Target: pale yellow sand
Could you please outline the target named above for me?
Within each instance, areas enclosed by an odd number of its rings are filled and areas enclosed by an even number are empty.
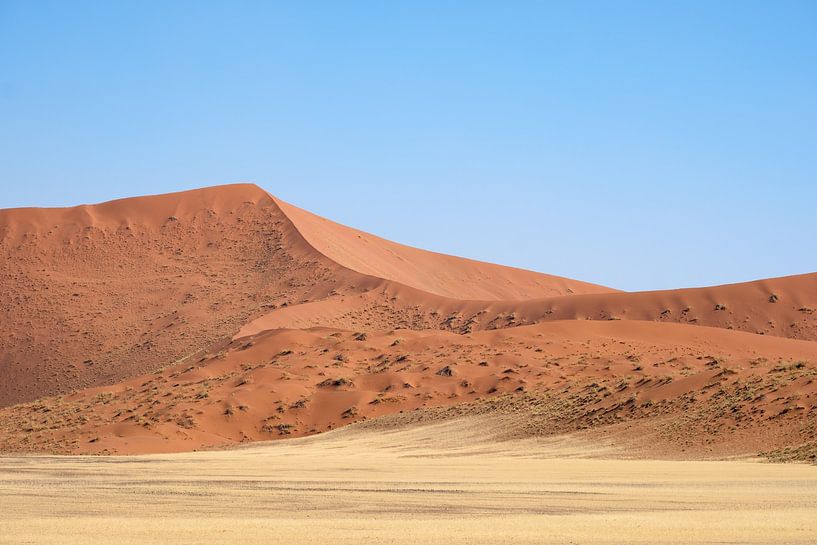
[[[281,544],[442,543],[449,545],[479,543],[817,543],[817,467],[737,461],[719,462],[677,462],[611,459],[617,452],[571,439],[493,443],[484,432],[492,423],[474,418],[399,431],[347,429],[315,437],[260,445],[231,451],[140,457],[0,457],[0,544],[192,543]]]

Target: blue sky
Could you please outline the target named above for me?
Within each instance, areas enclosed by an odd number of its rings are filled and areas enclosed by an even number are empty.
[[[578,278],[630,290],[715,284],[817,270],[817,2],[217,2],[37,2],[0,0],[0,207],[57,206],[250,180],[284,199],[332,219],[414,246]]]

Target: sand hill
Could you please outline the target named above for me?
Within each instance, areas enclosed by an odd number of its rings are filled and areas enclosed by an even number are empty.
[[[612,291],[593,284],[416,250],[326,222],[275,199],[254,185],[242,184],[150,197],[142,197],[66,209],[13,209],[0,212],[2,314],[4,326],[0,334],[0,365],[9,380],[0,384],[0,406],[73,390],[80,387],[111,383],[193,357],[195,353],[235,334],[247,322],[274,309],[292,307],[316,300],[334,300],[343,295],[356,295],[414,277],[419,288],[464,298],[513,299]],[[365,263],[352,261],[350,255],[365,255]],[[412,259],[413,269],[400,266]]]
[[[0,370],[0,450],[93,453],[168,452],[319,433],[357,422],[405,422],[484,413],[517,415],[507,427],[508,436],[544,435],[579,430],[608,434],[634,452],[674,457],[759,453],[803,459],[813,456],[817,434],[817,273],[716,287],[628,293],[589,283],[424,251],[342,226],[280,201],[255,185],[241,184],[64,209],[16,209],[0,211]]]

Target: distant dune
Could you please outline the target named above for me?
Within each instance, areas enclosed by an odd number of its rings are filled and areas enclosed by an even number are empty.
[[[553,297],[520,301],[488,301],[464,300],[442,297],[394,283],[380,283],[363,293],[328,298],[293,307],[275,309],[246,324],[234,337],[240,337],[273,328],[327,326],[346,328],[365,328],[376,321],[382,327],[400,328],[441,329],[465,333],[477,330],[504,328],[555,320],[634,320],[701,325],[804,340],[817,340],[817,273],[720,286],[646,292],[614,292]]]
[[[575,280],[434,253],[401,245],[332,222],[283,202],[254,185],[240,184],[63,209],[0,210],[0,372],[0,450],[23,452],[132,453],[180,451],[318,433],[363,420],[390,418],[407,422],[469,414],[517,413],[517,422],[506,431],[515,437],[592,430],[611,433],[628,449],[676,458],[766,453],[774,458],[810,459],[817,440],[817,273],[703,288],[628,293]]]

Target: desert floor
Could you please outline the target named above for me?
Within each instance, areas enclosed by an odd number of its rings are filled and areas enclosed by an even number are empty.
[[[188,543],[322,543],[345,544],[374,543],[492,543],[814,543],[817,539],[817,466],[736,461],[667,461],[624,459],[612,448],[576,437],[502,442],[490,440],[493,421],[473,417],[444,423],[391,430],[354,426],[308,438],[287,440],[224,451],[128,457],[0,457],[0,544]]]

